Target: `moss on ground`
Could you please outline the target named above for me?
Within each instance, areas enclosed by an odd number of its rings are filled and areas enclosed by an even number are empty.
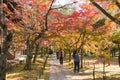
[[[7,80],[40,80],[38,79],[48,80],[48,74],[49,68],[49,64],[47,63],[45,71],[44,69],[44,74],[42,74],[42,68],[44,60],[43,58],[38,58],[36,62],[37,63],[32,63],[32,70],[23,70],[25,63],[23,62],[22,64],[18,64],[12,68],[12,70],[7,73]]]

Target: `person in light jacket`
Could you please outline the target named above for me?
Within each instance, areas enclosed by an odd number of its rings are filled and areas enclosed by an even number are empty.
[[[74,50],[73,53],[74,65],[74,72],[77,72],[75,71],[79,72],[79,70],[80,58],[76,50]]]

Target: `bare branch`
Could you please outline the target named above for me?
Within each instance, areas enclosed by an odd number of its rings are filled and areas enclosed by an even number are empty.
[[[45,16],[45,29],[47,32],[48,28],[48,16],[51,9],[54,2],[54,0],[52,0],[52,1],[48,10]]]
[[[59,7],[55,7],[51,8],[51,10],[63,8],[70,5],[77,3],[79,1],[77,1],[67,4],[64,5]]]
[[[112,16],[106,11],[98,4],[93,0],[90,0],[91,3],[100,10],[103,14],[116,23],[120,25],[120,21],[116,18],[115,18]]]

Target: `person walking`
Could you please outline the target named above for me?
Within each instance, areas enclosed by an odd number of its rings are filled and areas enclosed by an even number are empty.
[[[63,63],[64,53],[62,49],[60,49],[58,53],[58,57],[61,65],[63,65]]]
[[[73,53],[74,65],[74,72],[77,72],[75,71],[79,72],[79,68],[80,58],[77,52],[77,50],[74,50]]]

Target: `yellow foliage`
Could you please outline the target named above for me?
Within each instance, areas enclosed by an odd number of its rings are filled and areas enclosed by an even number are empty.
[[[116,5],[112,4],[108,6],[109,10],[114,10],[118,8]]]
[[[120,11],[118,14],[117,12],[114,16],[115,18],[119,18],[120,16]]]
[[[50,1],[48,0],[39,0],[41,1],[37,1],[42,5],[46,5],[49,4]]]
[[[114,22],[109,20],[107,20],[106,19],[105,24],[109,26],[109,28],[112,28],[117,26],[118,25]]]
[[[105,58],[106,60],[110,60],[110,55],[106,50],[104,53],[103,51],[101,55],[104,57],[102,58]]]

